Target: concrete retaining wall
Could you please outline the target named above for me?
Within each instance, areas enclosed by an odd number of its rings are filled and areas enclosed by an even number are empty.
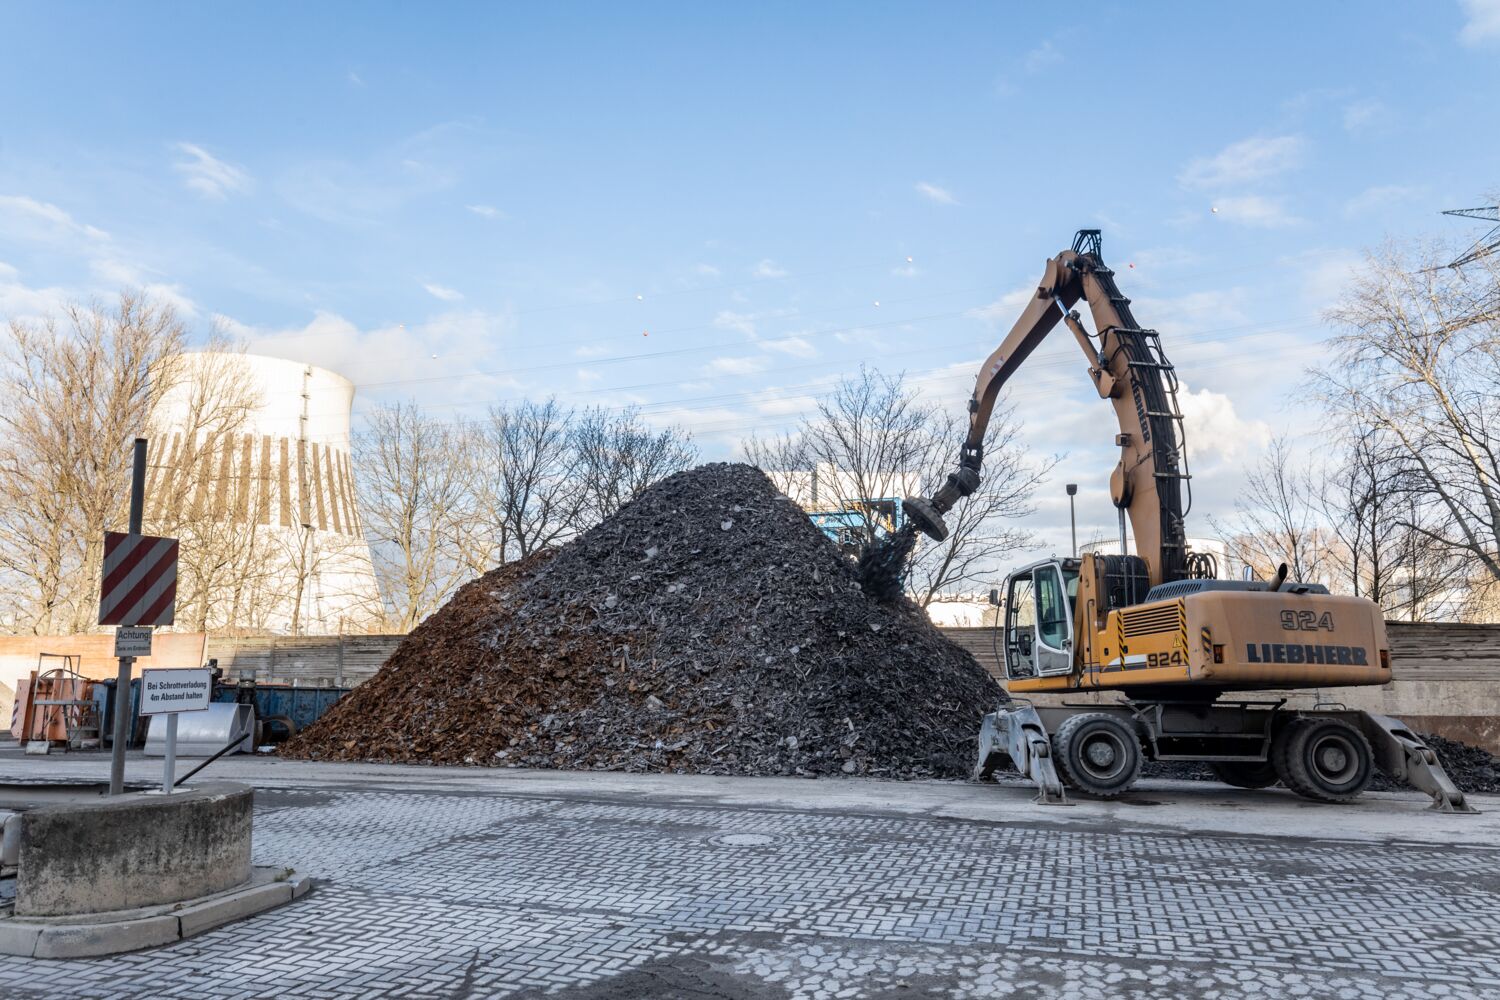
[[[130,909],[180,901],[230,889],[249,879],[253,792],[248,786],[218,781],[168,796],[138,792],[112,798],[98,796],[23,811],[15,912],[17,916],[60,916]]]
[[[262,683],[283,683],[310,686],[353,686],[371,677],[394,651],[405,635],[373,634],[367,635],[245,638],[233,639],[209,638],[205,656],[216,659],[228,679],[252,679]]]
[[[1387,629],[1391,647],[1392,681],[1384,686],[1266,693],[1287,698],[1291,704],[1309,707],[1321,700],[1338,701],[1350,707],[1399,717],[1419,731],[1435,733],[1500,752],[1500,625],[1388,622]],[[946,636],[964,647],[998,678],[1002,676],[993,630],[986,628],[944,628]],[[1062,697],[1038,696],[1033,699],[1039,704],[1058,703]],[[1087,701],[1093,696],[1067,695],[1069,701]]]
[[[1297,703],[1311,703],[1324,696],[1354,707],[1398,716],[1425,732],[1435,732],[1500,752],[1500,625],[1390,622],[1387,626],[1392,650],[1393,682],[1381,688],[1348,688],[1288,695]],[[195,636],[190,641],[200,643],[201,657],[217,659],[227,678],[313,686],[353,686],[375,674],[405,636],[396,634],[291,637],[223,638]],[[86,645],[92,654],[108,636],[52,637],[0,637],[0,666],[12,644],[16,646],[16,662],[34,670],[37,649],[67,653],[75,641]],[[941,629],[947,637],[968,649],[988,669],[1000,676],[993,629],[953,627]],[[109,659],[99,676],[113,676],[113,659]],[[189,666],[195,663],[173,662],[160,665]]]

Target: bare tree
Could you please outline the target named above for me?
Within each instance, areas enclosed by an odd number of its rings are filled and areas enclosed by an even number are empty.
[[[121,526],[128,490],[131,439],[145,432],[155,402],[171,385],[165,360],[181,351],[185,331],[171,307],[131,294],[122,294],[112,308],[97,304],[67,307],[60,323],[50,318],[40,323],[10,322],[0,377],[0,507],[0,570],[20,584],[19,591],[29,596],[24,625],[37,633],[91,628],[96,620],[97,584],[105,529]]]
[[[963,436],[963,420],[928,401],[900,375],[888,376],[866,368],[839,383],[796,430],[773,440],[747,439],[741,446],[748,460],[762,468],[782,490],[815,511],[828,509],[856,519],[860,546],[870,544],[895,523],[901,497],[935,488],[952,468],[956,446]],[[1012,522],[1032,512],[1030,499],[1053,463],[1033,461],[1019,441],[1020,428],[1011,409],[1002,407],[994,413],[986,435],[986,467],[981,488],[947,515],[950,536],[943,544],[923,544],[913,559],[907,588],[924,608],[937,596],[992,576],[1003,556],[1027,543],[1031,535]]]
[[[577,474],[578,462],[569,441],[573,412],[550,399],[542,403],[528,401],[505,407],[491,407],[487,420],[477,431],[473,480],[481,531],[474,537],[484,544],[470,544],[470,569],[480,573],[495,564],[521,558],[567,539],[576,530],[584,491]]]
[[[1391,246],[1368,257],[1362,274],[1329,317],[1346,331],[1332,342],[1335,359],[1316,375],[1329,409],[1355,425],[1372,427],[1390,439],[1409,512],[1402,526],[1481,568],[1490,580],[1500,581],[1500,392],[1500,261],[1489,257],[1460,270],[1440,266],[1449,253],[1441,248],[1405,250]]]
[[[370,412],[355,443],[356,465],[366,535],[370,541],[377,578],[388,606],[387,625],[401,632],[410,631],[444,602],[469,572],[460,556],[460,542],[473,515],[469,429],[465,425],[447,426],[425,416],[413,401],[376,407]]]
[[[358,570],[369,549],[364,539],[301,524],[294,535],[279,531],[273,538],[278,584],[276,608],[283,611],[290,605],[289,630],[292,635],[302,635],[315,628],[325,633],[361,632],[379,624],[384,617],[380,594],[370,595],[347,587],[352,570]]]
[[[924,545],[913,558],[908,586],[918,604],[925,607],[938,595],[972,587],[993,577],[1001,559],[1031,543],[1033,534],[1016,523],[1035,511],[1031,499],[1056,463],[1056,458],[1032,459],[1020,438],[1021,426],[1010,406],[995,409],[984,439],[985,465],[980,489],[945,515],[950,537],[943,543]],[[965,437],[967,421],[949,413],[945,426],[937,431],[950,446]],[[932,492],[951,469],[943,468],[938,473],[928,473],[925,492]]]
[[[1265,456],[1248,474],[1243,492],[1235,502],[1236,520],[1228,526],[1214,523],[1226,544],[1231,560],[1262,577],[1270,577],[1281,562],[1287,563],[1292,580],[1311,583],[1325,582],[1330,567],[1330,535],[1319,514],[1318,493],[1309,470],[1297,462],[1286,436],[1274,437]]]
[[[1331,560],[1348,591],[1378,603],[1387,618],[1419,621],[1451,613],[1456,575],[1452,551],[1433,542],[1430,533],[1412,530],[1410,523],[1425,516],[1432,531],[1440,528],[1417,509],[1399,445],[1388,433],[1372,427],[1353,427],[1343,436],[1341,460],[1321,477],[1321,509],[1338,543],[1330,552]]]
[[[576,462],[575,474],[580,492],[580,506],[575,518],[578,526],[591,525],[609,517],[651,485],[667,476],[690,467],[696,459],[697,451],[687,431],[675,426],[657,429],[647,426],[634,408],[614,413],[598,407],[575,414],[568,439]]]

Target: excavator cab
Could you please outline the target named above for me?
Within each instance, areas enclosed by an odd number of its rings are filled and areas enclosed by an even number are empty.
[[[1005,611],[1005,666],[1007,679],[1015,679],[1065,675],[1072,669],[1074,654],[1074,606],[1078,592],[1079,560],[1049,559],[1032,564],[1012,573],[1007,580]]]

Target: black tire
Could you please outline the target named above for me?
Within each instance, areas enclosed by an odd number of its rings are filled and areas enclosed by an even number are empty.
[[[1281,779],[1274,765],[1270,760],[1258,762],[1236,761],[1217,761],[1209,762],[1210,768],[1218,779],[1226,784],[1236,787],[1250,789],[1266,788],[1276,784]]]
[[[1373,776],[1373,754],[1368,740],[1352,725],[1335,718],[1299,717],[1287,724],[1273,740],[1272,759],[1276,772],[1287,787],[1303,797],[1317,801],[1333,803],[1350,801],[1363,792]]]
[[[1142,755],[1139,737],[1132,726],[1110,714],[1090,713],[1069,717],[1059,728],[1053,739],[1056,766],[1060,776],[1067,786],[1087,795],[1102,798],[1113,798],[1128,790],[1139,777],[1142,763]]]
[[[285,739],[289,740],[297,734],[297,726],[290,717],[283,715],[265,716],[262,721],[267,728],[265,735],[269,738],[270,732],[269,727],[274,724],[285,731]]]

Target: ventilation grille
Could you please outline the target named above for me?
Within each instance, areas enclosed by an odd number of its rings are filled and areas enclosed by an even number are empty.
[[[1125,637],[1132,637],[1169,632],[1185,630],[1185,615],[1181,601],[1154,607],[1124,609],[1121,613],[1123,633]]]

